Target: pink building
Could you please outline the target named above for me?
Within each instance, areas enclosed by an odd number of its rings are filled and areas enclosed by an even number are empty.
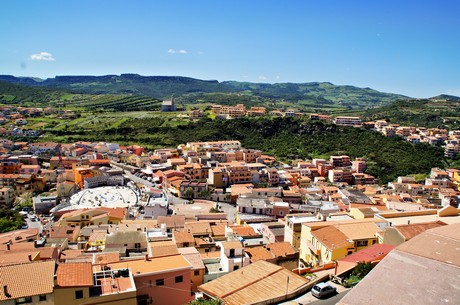
[[[177,305],[187,304],[192,299],[191,288],[191,273],[192,265],[181,255],[166,256],[151,258],[146,258],[135,260],[129,260],[117,263],[110,264],[112,269],[129,268],[133,275],[137,290],[137,296],[138,304]]]

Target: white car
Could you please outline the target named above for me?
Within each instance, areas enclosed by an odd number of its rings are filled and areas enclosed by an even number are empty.
[[[314,285],[311,291],[312,295],[318,298],[327,297],[331,296],[336,294],[336,287],[333,286],[333,285],[326,283],[321,283]]]

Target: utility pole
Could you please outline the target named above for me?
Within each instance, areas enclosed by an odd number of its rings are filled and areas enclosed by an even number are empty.
[[[288,295],[288,291],[290,279],[289,275],[288,274],[287,278],[286,293],[286,297]]]

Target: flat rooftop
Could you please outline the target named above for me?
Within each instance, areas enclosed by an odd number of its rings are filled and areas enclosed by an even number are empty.
[[[85,189],[77,193],[70,198],[70,206],[65,208],[64,210],[74,210],[76,205],[79,208],[89,208],[106,207],[113,208],[120,207],[124,208],[134,206],[138,201],[137,195],[131,188],[123,186],[105,186],[89,189]]]

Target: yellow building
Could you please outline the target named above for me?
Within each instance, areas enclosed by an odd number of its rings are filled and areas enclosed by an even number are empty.
[[[327,264],[351,254],[355,252],[377,243],[377,235],[383,231],[372,221],[345,221],[343,222],[336,222],[326,223],[328,222],[303,224],[302,227],[300,242],[300,259],[304,262],[315,266]]]
[[[453,183],[458,191],[460,191],[460,171],[455,171],[453,174],[453,175],[452,179]]]
[[[77,226],[81,228],[90,225],[113,224],[119,224],[121,220],[125,218],[126,213],[126,209],[122,208],[111,208],[99,207],[101,208],[75,210],[62,215],[57,224],[61,226]]]

